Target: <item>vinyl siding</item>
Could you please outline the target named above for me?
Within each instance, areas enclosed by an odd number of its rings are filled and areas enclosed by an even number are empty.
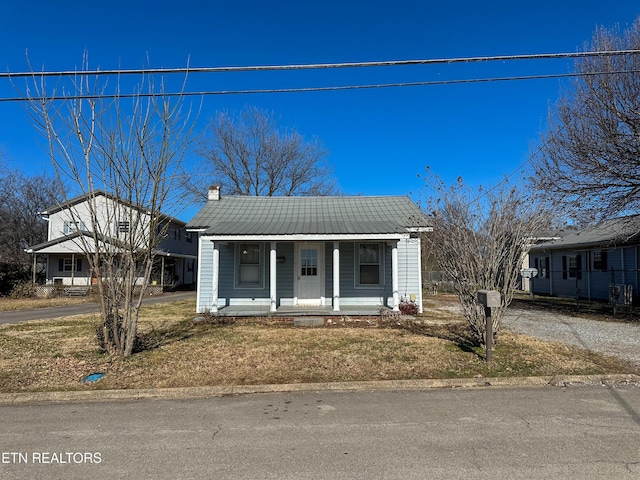
[[[534,278],[533,292],[537,294],[586,298],[596,300],[608,300],[610,283],[632,286],[634,299],[638,299],[639,274],[638,269],[638,247],[633,246],[622,248],[556,251],[545,254],[536,253],[531,255],[530,265],[534,267],[536,257],[540,263],[546,257],[550,258],[550,270],[548,279]],[[564,257],[567,264],[570,256],[580,255],[581,259],[582,273],[581,278],[570,278],[568,274],[568,265],[562,262]],[[594,251],[606,251],[606,270],[600,269],[594,269]],[[566,270],[568,275],[563,275]]]
[[[197,303],[196,307],[198,312],[202,313],[206,310],[211,309],[212,303],[213,254],[214,245],[210,240],[199,238],[199,245],[200,249],[198,259],[198,277],[199,279],[197,287]]]
[[[419,238],[402,239],[398,244],[399,296],[409,300],[412,294],[415,295],[416,301],[420,306],[422,301],[421,288],[421,271],[420,250],[421,246]]]
[[[392,287],[391,247],[382,242],[382,284],[375,286],[358,286],[357,281],[356,242],[340,242],[340,297],[341,305],[390,305],[393,294]],[[219,245],[220,253],[219,301],[218,305],[241,304],[249,305],[268,301],[270,295],[269,280],[269,243],[264,241],[262,258],[264,278],[262,288],[238,288],[236,284],[235,273],[236,266],[235,255],[236,243],[230,242],[226,245]],[[398,243],[399,295],[408,298],[412,294],[416,294],[416,301],[421,302],[420,243],[418,239],[405,239]],[[295,242],[277,242],[277,257],[282,261],[276,265],[277,295],[277,305],[292,304],[294,294],[295,270]],[[212,291],[211,281],[213,274],[213,243],[206,240],[201,242],[200,261],[200,283],[198,289],[198,308],[210,308]],[[330,305],[333,294],[333,242],[324,242],[325,294],[327,305]]]

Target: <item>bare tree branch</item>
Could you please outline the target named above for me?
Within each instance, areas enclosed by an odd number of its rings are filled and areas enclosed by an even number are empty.
[[[563,206],[578,218],[597,219],[638,211],[640,207],[640,114],[640,53],[630,53],[616,56],[588,56],[577,59],[575,65],[576,71],[581,74],[561,96],[555,107],[549,114],[549,126],[541,141],[541,155],[535,163],[537,183],[557,206]],[[618,27],[597,29],[590,43],[584,45],[585,52],[640,47],[640,17],[631,27],[623,31]]]
[[[499,331],[504,311],[512,301],[514,292],[518,286],[519,274],[532,239],[551,224],[551,215],[541,208],[539,202],[526,195],[523,189],[505,182],[485,191],[475,191],[466,186],[460,177],[455,185],[448,186],[428,170],[425,179],[430,192],[427,204],[428,213],[432,216],[433,232],[424,236],[425,248],[432,252],[432,259],[447,278],[451,281],[460,301],[464,313],[478,342],[483,344],[485,331],[484,310],[477,302],[477,291],[481,289],[496,290],[501,293],[502,306],[492,312],[494,333]]]
[[[285,130],[279,127],[273,113],[269,113],[254,107],[247,107],[235,116],[228,112],[219,112],[210,123],[207,138],[202,149],[204,160],[201,170],[208,173],[204,176],[188,176],[187,182],[191,190],[198,199],[205,200],[208,187],[213,184],[220,185],[227,194],[238,195],[268,196],[281,195],[326,195],[335,193],[336,189],[331,169],[325,161],[327,153],[317,139],[309,141],[294,130]]]
[[[90,225],[83,225],[80,213],[72,207],[67,209],[70,221],[74,223],[77,231],[88,230],[77,237],[78,246],[86,256],[100,294],[102,323],[101,334],[102,345],[109,353],[125,356],[132,354],[137,332],[138,314],[156,256],[156,249],[166,233],[169,219],[161,213],[165,207],[176,207],[177,176],[182,160],[190,146],[193,123],[190,111],[183,112],[181,102],[163,96],[164,86],[156,87],[151,78],[143,78],[138,90],[140,95],[127,100],[98,98],[107,87],[98,77],[76,76],[68,87],[72,92],[68,100],[52,102],[45,99],[52,97],[44,78],[34,73],[27,99],[34,122],[47,139],[48,151],[60,183],[67,183],[76,195],[86,195]],[[73,98],[88,93],[90,98]]]

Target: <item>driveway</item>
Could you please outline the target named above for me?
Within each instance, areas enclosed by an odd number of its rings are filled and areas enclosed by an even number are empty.
[[[6,324],[45,319],[62,317],[80,314],[98,312],[99,306],[95,303],[84,304],[26,310],[20,310],[0,313],[0,324]],[[176,292],[168,293],[158,296],[153,296],[147,297],[143,300],[143,304],[151,304],[176,301],[182,299],[195,298],[196,293],[193,290],[188,292]]]
[[[543,310],[509,308],[506,313],[503,322],[504,327],[514,332],[529,335],[542,340],[561,342],[604,354],[615,356],[631,362],[640,369],[640,322],[620,322],[600,321],[571,315],[563,315],[556,312],[550,312]]]

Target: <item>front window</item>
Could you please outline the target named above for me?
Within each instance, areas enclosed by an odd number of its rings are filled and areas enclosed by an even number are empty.
[[[607,271],[607,251],[593,251],[593,270]]]
[[[362,243],[358,245],[358,281],[359,285],[366,286],[381,285],[381,276],[382,264],[381,260],[382,254],[381,249],[381,245],[377,243]]]
[[[59,260],[58,271],[63,272],[77,272],[82,271],[82,259],[76,258],[74,263],[74,258],[64,258]]]
[[[74,233],[78,231],[85,231],[87,230],[85,224],[81,221],[76,221],[78,222],[66,220],[68,221],[64,221],[63,233],[66,234],[70,234]]]
[[[262,251],[260,243],[243,243],[238,244],[237,253],[238,262],[237,263],[237,282],[239,287],[260,288],[262,284]]]

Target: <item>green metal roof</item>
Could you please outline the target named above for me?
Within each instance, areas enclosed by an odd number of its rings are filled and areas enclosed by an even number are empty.
[[[408,197],[396,196],[385,196],[373,197],[361,196],[307,197],[223,196],[218,200],[209,200],[206,204],[187,225],[187,229],[200,229],[211,235],[285,235],[308,234],[389,234],[404,233],[429,226],[426,216],[422,212]]]

